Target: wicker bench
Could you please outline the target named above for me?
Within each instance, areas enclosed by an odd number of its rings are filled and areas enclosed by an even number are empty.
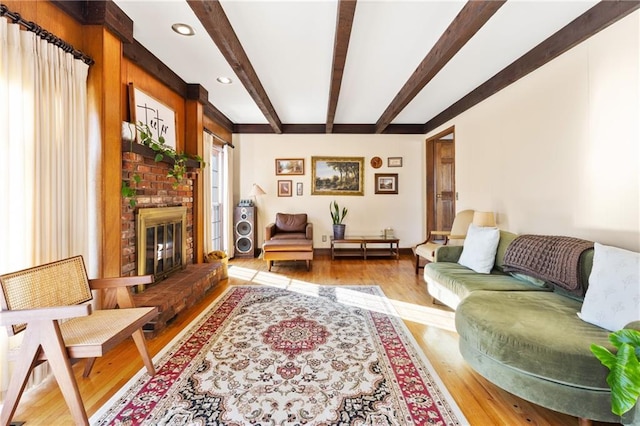
[[[0,276],[1,294],[0,325],[7,326],[9,336],[24,331],[24,339],[18,351],[14,370],[0,415],[1,425],[8,425],[14,414],[30,373],[34,366],[44,361],[48,361],[76,424],[89,424],[71,365],[74,360],[87,358],[83,376],[89,375],[96,358],[101,356],[130,336],[136,344],[148,373],[154,375],[155,369],[149,355],[141,327],[158,315],[155,307],[135,308],[128,286],[152,283],[152,276],[112,278],[88,280],[82,256],[71,258]],[[92,290],[102,290],[102,309],[92,312],[91,305],[87,304],[92,298]]]

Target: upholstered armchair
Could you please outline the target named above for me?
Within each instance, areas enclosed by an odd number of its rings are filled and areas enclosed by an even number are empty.
[[[307,213],[295,214],[277,213],[275,222],[266,226],[265,231],[265,239],[263,245],[263,258],[268,262],[268,270],[270,271],[274,261],[278,260],[281,261],[304,260],[306,261],[307,270],[309,271],[313,257],[313,225],[307,221]]]
[[[313,240],[313,225],[307,221],[307,214],[303,213],[295,214],[277,213],[275,222],[266,226],[264,241],[286,239],[302,239]]]
[[[469,225],[473,222],[474,210],[464,210],[457,213],[455,217],[450,231],[444,231],[434,230],[430,232],[425,241],[413,248],[416,260],[415,267],[416,275],[421,267],[421,259],[425,259],[428,263],[434,261],[435,257],[435,252],[440,246],[449,244],[452,245],[462,245],[466,236]]]

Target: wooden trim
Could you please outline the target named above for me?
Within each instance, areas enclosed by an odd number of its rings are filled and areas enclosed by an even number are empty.
[[[112,1],[99,0],[85,1],[51,0],[53,4],[75,19],[78,22],[84,25],[102,25],[117,36],[122,42],[129,43],[133,43],[133,21]]]
[[[601,1],[583,14],[542,42],[481,85],[427,122],[424,126],[425,134],[433,130],[508,86],[554,59],[583,41],[640,8],[640,1]]]
[[[214,135],[214,143],[220,145],[230,144],[233,148],[232,141],[232,132],[233,128],[231,125],[231,129],[228,129],[222,126],[222,125],[205,114],[203,116],[203,126],[205,130]]]
[[[202,85],[198,84],[186,84],[186,93],[185,100],[194,100],[198,101],[201,105],[208,103],[208,92]]]
[[[166,86],[178,94],[185,98],[187,93],[187,84],[174,72],[136,40],[130,44],[123,44],[123,56],[127,58],[146,71]]]
[[[334,44],[332,72],[326,122],[326,133],[333,133],[334,120],[342,81],[344,69],[356,6],[356,0],[340,0],[338,4],[336,30]]]
[[[89,1],[83,2],[85,5],[85,24],[91,25],[98,24],[104,25],[107,29],[114,33],[123,43],[133,43],[133,31],[134,23],[112,0],[107,1]]]
[[[204,209],[206,207],[203,202],[205,189],[200,174],[196,174],[193,183],[194,187],[193,210],[193,259],[194,263],[202,263],[204,260]],[[198,100],[186,100],[186,116],[185,120],[186,128],[186,151],[204,157],[203,146],[204,145],[203,138],[204,127],[203,122],[203,108],[202,103]],[[206,168],[200,173],[211,173]],[[205,162],[210,159],[204,159]]]
[[[415,97],[433,78],[497,11],[506,1],[468,1],[438,40],[391,102],[376,124],[376,133],[382,133],[391,122]]]
[[[203,114],[211,120],[216,122],[228,132],[233,132],[233,122],[214,106],[209,102],[208,102],[203,105]]]
[[[424,126],[420,124],[391,124],[386,127],[386,129],[381,133],[386,134],[424,134]]]
[[[236,35],[220,3],[216,2],[200,0],[187,0],[189,5],[236,74],[258,106],[266,118],[275,133],[282,133],[282,124],[246,53]]]

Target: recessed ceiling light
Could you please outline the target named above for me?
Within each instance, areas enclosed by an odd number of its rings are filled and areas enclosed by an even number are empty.
[[[227,77],[221,76],[216,78],[217,81],[222,84],[230,84],[232,83],[232,79]]]
[[[180,23],[174,23],[171,28],[176,32],[176,33],[187,36],[191,36],[195,34],[195,32],[192,27],[186,24]]]

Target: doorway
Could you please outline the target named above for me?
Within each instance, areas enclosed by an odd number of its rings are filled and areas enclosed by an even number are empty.
[[[427,233],[434,230],[443,231],[450,231],[455,215],[456,192],[455,187],[455,137],[454,126],[426,140],[426,162],[427,166],[426,177],[426,186],[427,212],[426,225]]]

